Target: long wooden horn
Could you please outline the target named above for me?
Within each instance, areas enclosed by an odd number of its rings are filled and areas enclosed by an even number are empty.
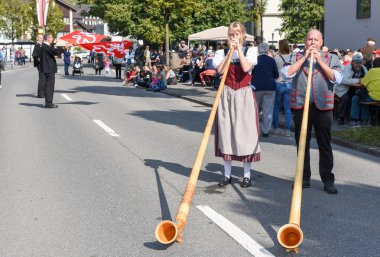
[[[203,161],[206,149],[211,132],[216,113],[221,96],[231,60],[234,49],[233,46],[230,50],[229,54],[223,75],[220,84],[206,127],[190,176],[184,195],[177,214],[175,222],[167,220],[160,222],[157,226],[155,230],[155,235],[158,241],[163,244],[170,244],[176,240],[179,242],[183,242],[182,238],[182,234],[184,226],[186,222],[198,178]]]
[[[287,252],[293,251],[298,253],[298,246],[302,243],[303,237],[303,233],[300,227],[301,206],[302,196],[303,171],[304,167],[305,151],[307,133],[308,121],[309,110],[310,92],[312,75],[313,71],[314,53],[311,53],[306,92],[303,115],[298,148],[298,152],[295,177],[293,189],[293,195],[292,200],[289,220],[289,224],[283,225],[279,230],[277,234],[277,238],[280,244],[285,248]]]

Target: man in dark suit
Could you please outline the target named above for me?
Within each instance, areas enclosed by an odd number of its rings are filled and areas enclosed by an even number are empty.
[[[45,84],[45,76],[40,67],[40,55],[41,49],[43,42],[43,36],[42,34],[38,34],[37,37],[37,42],[34,47],[32,55],[34,60],[34,67],[37,67],[39,76],[38,85],[37,97],[40,98],[45,98],[45,88],[44,90]]]
[[[57,66],[55,56],[63,54],[63,48],[56,48],[53,44],[54,39],[52,35],[48,33],[44,37],[44,42],[41,47],[40,60],[40,67],[42,72],[45,76],[45,108],[57,108],[58,105],[53,104],[53,100],[55,81],[55,73],[57,73]]]

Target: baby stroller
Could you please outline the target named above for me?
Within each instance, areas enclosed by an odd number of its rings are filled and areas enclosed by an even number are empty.
[[[75,57],[73,65],[73,69],[72,74],[74,77],[75,73],[79,73],[81,77],[83,75],[84,75],[82,60],[79,56],[75,56]]]

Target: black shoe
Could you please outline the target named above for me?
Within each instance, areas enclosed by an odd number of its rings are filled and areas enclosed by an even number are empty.
[[[221,180],[223,181],[220,181],[218,185],[221,187],[223,187],[229,184],[231,184],[231,176],[229,179],[227,176],[223,176],[225,177]]]
[[[305,188],[310,188],[310,180],[303,180],[303,182],[302,187]]]
[[[58,108],[58,105],[52,104],[53,103],[49,104],[45,104],[45,108]]]
[[[250,179],[246,177],[244,177],[243,182],[242,181],[241,186],[242,188],[246,188],[251,186],[251,179]]]
[[[329,185],[324,185],[324,191],[325,191],[329,194],[337,194],[338,192],[334,185],[332,184],[327,184]]]
[[[338,125],[344,125],[344,118],[339,118],[338,123]]]
[[[265,134],[263,134],[264,139],[265,138],[269,137],[269,134],[267,133]]]
[[[37,98],[45,98],[45,95],[40,95],[42,94],[38,95],[37,94]]]

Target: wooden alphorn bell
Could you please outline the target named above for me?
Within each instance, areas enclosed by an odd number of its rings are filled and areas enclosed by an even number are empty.
[[[215,99],[213,105],[205,130],[189,179],[184,195],[177,214],[175,222],[167,220],[160,222],[156,227],[155,231],[155,235],[158,241],[163,244],[169,244],[175,241],[179,242],[183,242],[182,238],[182,234],[184,226],[185,225],[197,182],[200,171],[211,132],[217,109],[219,104],[225,81],[227,75],[233,52],[234,52],[234,46],[230,50],[227,61],[217,94]]]
[[[302,192],[303,174],[306,142],[308,122],[309,109],[310,95],[311,83],[313,71],[314,53],[311,53],[307,84],[303,114],[298,149],[296,169],[295,178],[293,188],[293,193],[290,214],[289,223],[282,226],[279,230],[277,234],[277,238],[280,244],[285,248],[287,252],[293,251],[298,253],[298,246],[302,243],[303,237],[303,233],[300,227],[301,206],[302,198]]]

